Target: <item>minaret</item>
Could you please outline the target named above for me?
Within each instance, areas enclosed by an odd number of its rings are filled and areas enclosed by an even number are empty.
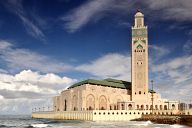
[[[144,25],[144,15],[138,10],[136,14],[135,13],[134,26],[132,26],[132,79],[132,101],[145,101],[147,100],[148,90],[148,39],[147,26]]]

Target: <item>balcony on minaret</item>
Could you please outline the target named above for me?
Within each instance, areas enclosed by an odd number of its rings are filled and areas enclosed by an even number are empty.
[[[134,28],[140,28],[144,27],[144,16],[140,10],[139,9],[135,15],[135,21]]]

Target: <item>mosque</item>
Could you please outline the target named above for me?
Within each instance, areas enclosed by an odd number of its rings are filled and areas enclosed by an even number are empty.
[[[82,81],[70,86],[66,90],[62,91],[60,95],[53,98],[53,107],[55,112],[72,111],[79,111],[108,110],[106,111],[113,110],[171,110],[178,110],[178,101],[169,101],[161,98],[160,94],[154,91],[149,89],[148,68],[148,33],[147,26],[144,25],[144,16],[141,11],[137,11],[135,15],[134,21],[134,25],[132,27],[132,46],[131,44],[132,49],[131,56],[132,56],[131,63],[131,82],[121,80],[111,79],[98,80],[90,79]]]

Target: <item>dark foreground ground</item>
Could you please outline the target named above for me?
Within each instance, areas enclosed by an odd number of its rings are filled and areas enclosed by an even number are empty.
[[[149,120],[154,123],[165,124],[179,124],[188,126],[192,127],[192,115],[143,115],[142,118],[136,119],[133,121],[147,121]]]

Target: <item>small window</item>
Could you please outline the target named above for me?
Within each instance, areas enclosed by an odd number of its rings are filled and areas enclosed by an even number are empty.
[[[136,96],[136,91],[135,94]]]
[[[139,94],[141,94],[141,91],[139,91]]]

